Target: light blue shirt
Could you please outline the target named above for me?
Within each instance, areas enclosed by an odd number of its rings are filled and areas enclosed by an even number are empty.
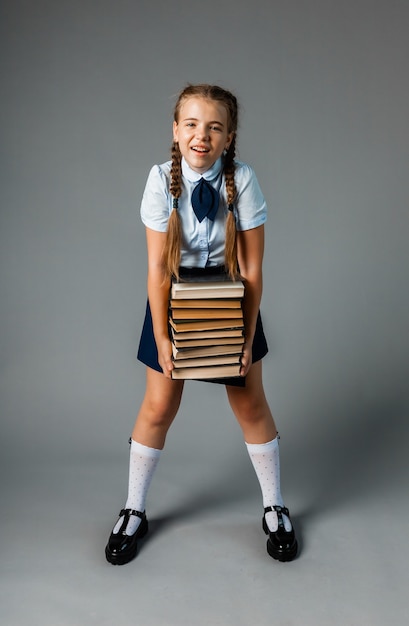
[[[222,169],[222,158],[218,159],[207,172],[200,174],[191,169],[182,157],[182,170],[183,188],[178,209],[182,225],[183,241],[181,253],[181,265],[187,267],[204,267],[224,264],[225,230],[225,223],[228,212],[225,179]],[[173,199],[169,191],[170,182],[171,160],[163,164],[153,166],[148,177],[141,204],[141,218],[145,226],[155,231],[166,232],[169,216],[173,208]],[[243,231],[252,229],[265,223],[267,216],[266,203],[253,170],[249,165],[236,160],[235,179],[237,195],[234,207],[237,230]],[[219,193],[220,202],[214,222],[206,217],[200,223],[197,219],[190,202],[191,194],[201,177],[205,178]]]

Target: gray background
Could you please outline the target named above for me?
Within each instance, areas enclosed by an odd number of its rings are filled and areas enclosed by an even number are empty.
[[[409,131],[408,44],[409,4],[403,0],[311,0],[175,2],[5,0],[1,7],[1,99],[2,123],[0,279],[1,351],[1,512],[0,619],[4,625],[62,625],[143,623],[162,626],[251,624],[310,625],[402,624],[409,616],[405,586],[408,576],[408,333]],[[260,525],[262,509],[259,489],[222,387],[190,382],[148,497],[152,532],[136,561],[119,569],[106,565],[102,549],[127,492],[128,438],[144,388],[144,370],[135,358],[146,295],[145,238],[138,211],[150,165],[168,159],[174,96],[188,82],[218,82],[236,93],[242,106],[238,141],[240,158],[254,166],[269,206],[262,310],[270,346],[264,369],[265,388],[281,433],[283,489],[300,537],[303,552],[293,564],[281,565],[268,558]]]

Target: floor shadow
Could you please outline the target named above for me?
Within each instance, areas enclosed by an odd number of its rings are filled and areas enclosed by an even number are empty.
[[[310,501],[306,510],[299,515],[301,525],[309,519],[326,511],[375,495],[381,500],[386,491],[399,488],[400,483],[408,483],[409,469],[406,462],[409,437],[408,419],[404,404],[395,401],[381,404],[365,412],[358,409],[353,413],[349,413],[349,418],[340,415],[338,420],[332,419],[330,426],[321,425],[318,433],[297,450],[289,450],[291,461],[296,466],[299,477],[299,486],[304,493],[310,494]],[[294,482],[294,468],[291,473]],[[328,414],[334,415],[333,409]]]
[[[260,524],[262,513],[262,500],[257,481],[249,460],[241,455],[233,456],[223,465],[213,465],[211,471],[195,483],[194,491],[186,490],[182,498],[162,515],[149,517],[149,534],[147,539],[156,537],[170,527],[182,521],[186,523],[202,517],[212,511],[221,510],[221,515],[225,515],[229,508],[236,508],[241,503],[246,503],[246,507],[249,506],[249,498],[260,496]]]

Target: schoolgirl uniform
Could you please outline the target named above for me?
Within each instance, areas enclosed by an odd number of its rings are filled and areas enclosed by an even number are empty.
[[[223,157],[220,157],[209,170],[201,174],[191,169],[183,157],[181,162],[183,189],[177,208],[182,228],[182,241],[180,274],[182,278],[191,274],[201,273],[210,275],[224,272],[225,222],[228,211],[223,166]],[[249,230],[264,224],[267,218],[267,210],[266,203],[253,169],[249,165],[235,160],[235,172],[234,176],[237,193],[234,206],[237,231]],[[169,190],[170,186],[171,160],[159,165],[153,166],[148,177],[141,204],[141,219],[145,226],[155,231],[166,232],[170,214],[173,210],[173,198]],[[138,352],[138,360],[157,371],[163,372],[158,360],[157,348],[154,338],[150,307],[148,301]],[[202,178],[217,191],[218,203],[211,218],[206,216],[200,222],[193,209],[191,200],[192,194]],[[252,361],[256,362],[264,357],[268,349],[259,312],[252,349]],[[242,386],[246,384],[244,378],[227,378],[208,381]]]

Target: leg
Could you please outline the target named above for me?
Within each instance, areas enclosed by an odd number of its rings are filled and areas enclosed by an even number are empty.
[[[168,430],[177,412],[180,403],[183,386],[183,381],[172,381],[151,368],[147,368],[146,376],[147,380],[145,396],[136,421],[132,436],[131,443],[129,471],[128,494],[125,510],[129,509],[144,512],[147,493],[163,447]],[[127,534],[134,534],[140,524],[140,518],[132,516],[126,528]],[[120,526],[119,522],[116,528]]]
[[[148,527],[145,511],[145,502],[150,483],[157,465],[166,437],[169,428],[177,412],[180,402],[183,389],[183,381],[172,381],[150,368],[147,368],[146,376],[147,380],[145,396],[138,415],[132,435],[129,468],[128,495],[125,508],[121,510],[118,520],[114,527],[105,550],[107,560],[113,564],[124,564],[135,558],[137,551],[137,541],[147,533]]]
[[[283,507],[280,485],[280,478],[278,440],[276,427],[266,399],[262,383],[262,361],[257,361],[251,368],[246,379],[246,387],[242,388],[226,387],[230,403],[242,429],[247,449],[257,475],[262,490],[264,507],[277,505]],[[278,525],[277,514],[269,512],[268,519],[273,523],[273,528]]]
[[[273,440],[277,435],[275,423],[266,399],[262,382],[262,361],[260,360],[253,364],[250,369],[246,378],[246,386],[242,387],[226,386],[227,393],[230,405],[236,417],[243,432],[244,440],[250,444],[260,444]]]
[[[264,512],[263,521],[263,529],[269,536],[267,547],[268,552],[272,557],[282,561],[292,560],[295,556],[297,551],[297,544],[288,511],[285,507],[281,494],[280,479],[280,469],[278,439],[276,427],[266,399],[262,383],[262,362],[258,361],[252,365],[246,378],[246,388],[226,386],[227,393],[231,406],[242,429],[248,452],[260,484],[263,497]]]
[[[184,382],[183,380],[170,380],[160,373],[148,367],[146,369],[146,389],[144,398],[138,414],[132,434],[132,439],[143,445],[158,449],[163,449],[168,430],[176,415],[179,407],[182,395]]]

